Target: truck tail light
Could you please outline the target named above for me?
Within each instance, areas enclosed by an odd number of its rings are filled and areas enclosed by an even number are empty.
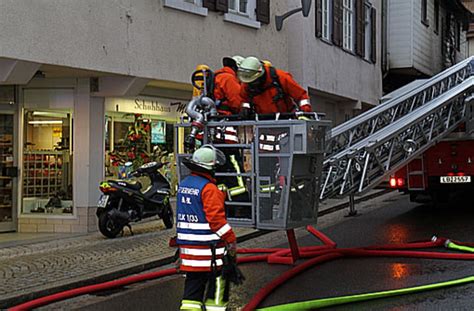
[[[459,172],[455,175],[460,176],[465,176],[465,173],[463,172]]]
[[[401,188],[402,187],[404,186],[404,182],[405,183],[403,178],[397,178],[397,187]]]
[[[394,177],[390,177],[389,183],[391,188],[396,188],[397,186],[397,179]]]
[[[404,178],[397,177],[393,176],[394,177],[390,177],[389,182],[390,188],[395,188],[393,189],[401,188],[405,185],[405,181]]]

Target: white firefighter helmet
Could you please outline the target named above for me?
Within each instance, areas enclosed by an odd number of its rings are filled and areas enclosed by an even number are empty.
[[[239,66],[237,74],[239,79],[244,83],[252,83],[260,77],[265,73],[262,63],[258,58],[251,56],[244,59]]]

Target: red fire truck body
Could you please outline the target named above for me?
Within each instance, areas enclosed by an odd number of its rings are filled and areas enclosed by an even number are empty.
[[[454,198],[472,194],[474,190],[474,138],[467,135],[463,132],[454,132],[447,138],[430,148],[426,152],[392,175],[389,181],[390,187],[410,194],[410,201],[423,203],[431,199],[432,203],[445,203]]]

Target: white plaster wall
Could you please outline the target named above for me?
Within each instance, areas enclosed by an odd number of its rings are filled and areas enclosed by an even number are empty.
[[[163,6],[163,0],[37,0],[1,0],[0,8],[0,57],[19,59],[48,64],[53,64],[135,76],[183,82],[189,82],[189,77],[196,65],[203,62],[215,67],[221,66],[221,56],[238,54],[247,55],[255,55],[271,60],[283,68],[287,68],[288,62],[286,36],[276,31],[272,16],[277,12],[286,12],[287,3],[283,0],[271,1],[272,20],[270,25],[263,25],[259,30],[224,21],[223,15],[215,12],[209,12],[207,17],[184,12]]]
[[[89,115],[90,122],[89,145],[88,151],[89,153],[89,198],[87,207],[96,206],[100,195],[99,184],[104,178],[104,168],[105,166],[104,161],[105,139],[104,135],[105,127],[105,122],[104,117],[105,113],[104,108],[104,98],[98,97],[90,97],[90,108]]]
[[[382,94],[381,55],[381,0],[371,1],[377,12],[376,22],[377,26],[377,64],[372,64],[357,56],[325,42],[315,36],[315,13],[314,2],[309,18],[303,18],[300,14],[290,18],[284,26],[288,28],[288,40],[289,48],[290,70],[298,81],[304,86],[314,89],[317,97],[317,92],[321,91],[356,101],[361,101],[375,106]],[[300,1],[292,0],[289,3],[290,8],[299,6]],[[318,110],[318,103],[314,103],[316,110]]]
[[[412,21],[413,25],[413,66],[418,70],[430,76],[431,76],[441,71],[443,67],[442,62],[442,17],[445,16],[445,9],[440,5],[439,18],[439,28],[438,33],[435,33],[435,24],[434,1],[427,1],[428,27],[421,22],[421,1],[413,1]]]
[[[73,131],[73,199],[75,207],[85,207],[89,206],[90,199],[89,186],[90,165],[93,160],[90,156],[90,136],[93,132],[91,131],[92,121],[90,117],[91,113],[91,108],[89,88],[89,79],[78,79],[75,91],[74,113],[73,118],[74,122]]]
[[[473,56],[474,56],[474,37],[467,39],[468,41],[466,42],[468,51],[467,50],[467,55],[468,57]]]
[[[413,62],[412,57],[412,40],[413,22],[412,18],[413,14],[413,0],[388,0],[388,48],[389,68],[391,69],[412,67]],[[422,1],[416,0],[417,4]]]

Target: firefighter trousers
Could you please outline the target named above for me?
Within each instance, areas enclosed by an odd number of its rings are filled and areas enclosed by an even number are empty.
[[[181,305],[180,310],[198,311],[202,310],[221,311],[225,311],[228,304],[230,286],[229,282],[223,279],[220,273],[204,272],[186,272],[185,285],[183,298]]]

